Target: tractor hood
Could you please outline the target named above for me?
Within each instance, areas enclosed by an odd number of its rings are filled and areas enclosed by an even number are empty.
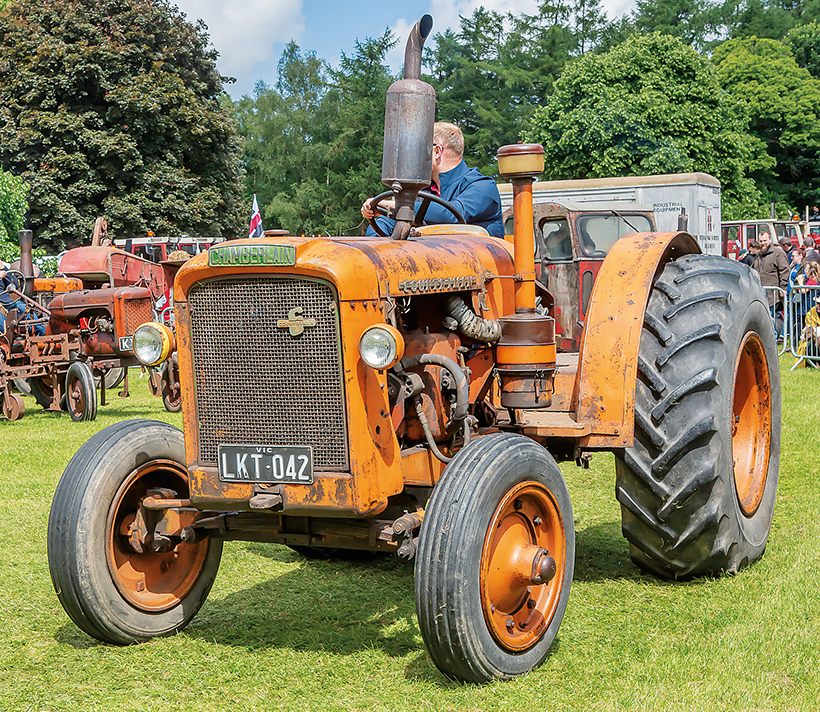
[[[512,244],[496,238],[466,234],[417,236],[405,241],[398,241],[382,238],[300,238],[286,237],[247,239],[223,243],[189,261],[180,269],[175,282],[175,300],[186,300],[188,289],[200,280],[239,274],[295,274],[327,280],[336,286],[341,301],[375,300],[386,297],[481,289],[489,276],[513,276]]]

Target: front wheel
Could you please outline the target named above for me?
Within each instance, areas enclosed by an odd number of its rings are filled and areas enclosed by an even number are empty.
[[[435,665],[446,675],[463,681],[480,683],[522,675],[542,663],[555,639],[565,611],[574,569],[574,525],[569,495],[559,468],[546,450],[528,438],[513,434],[495,434],[481,437],[459,452],[446,468],[431,497],[421,529],[416,565],[416,607],[422,636]]]
[[[737,571],[760,557],[765,549],[774,510],[780,455],[780,382],[775,335],[766,296],[755,273],[742,263],[707,255],[689,255],[665,266],[650,295],[640,343],[635,406],[635,442],[616,458],[617,496],[622,508],[622,527],[635,563],[663,577],[679,579]]]
[[[130,420],[110,426],[90,438],[71,459],[57,487],[48,522],[48,559],[52,580],[59,599],[70,618],[86,633],[106,643],[127,644],[176,633],[187,625],[205,601],[218,571],[223,542],[209,539],[191,543],[180,541],[158,552],[148,545],[139,553],[130,544],[129,531],[141,502],[151,488],[171,489],[180,499],[189,498],[188,481],[182,432],[168,424],[147,420]]]
[[[72,420],[76,422],[95,420],[97,411],[97,393],[92,371],[86,363],[79,361],[75,361],[70,366],[66,375],[65,387],[66,399],[66,407]]]

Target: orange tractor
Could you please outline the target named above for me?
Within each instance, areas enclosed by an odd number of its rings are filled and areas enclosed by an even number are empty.
[[[641,567],[673,580],[735,571],[761,557],[768,539],[778,479],[780,411],[779,373],[772,322],[759,280],[744,264],[702,254],[689,233],[632,233],[617,241],[602,264],[588,306],[580,353],[557,353],[553,318],[537,313],[531,183],[543,167],[543,148],[528,144],[499,149],[499,171],[515,185],[514,245],[462,224],[415,226],[417,195],[430,181],[435,91],[419,79],[421,47],[433,21],[425,15],[408,39],[405,76],[388,90],[383,175],[395,198],[396,231],[386,238],[256,238],[224,243],[185,263],[175,280],[176,334],[185,432],[156,421],[121,421],[93,436],[71,460],[57,488],[49,519],[48,552],[52,578],[63,608],[80,628],[100,640],[124,645],[180,631],[204,603],[216,575],[224,539],[282,543],[308,556],[348,550],[391,552],[415,561],[417,619],[427,650],[442,672],[460,680],[480,682],[519,676],[543,662],[560,628],[573,578],[575,535],[570,497],[556,459],[585,463],[587,453],[610,450],[616,456],[616,490],[633,559]],[[160,324],[146,324],[135,333],[135,353],[150,365],[172,352],[172,335]]]

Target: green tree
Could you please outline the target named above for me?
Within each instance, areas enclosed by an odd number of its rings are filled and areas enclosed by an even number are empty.
[[[0,258],[7,262],[15,259],[19,254],[18,231],[23,228],[25,215],[28,208],[26,197],[28,186],[19,178],[0,168]]]
[[[359,209],[364,199],[381,191],[381,166],[385,97],[387,88],[394,78],[384,63],[386,54],[396,41],[388,31],[381,36],[357,43],[352,55],[343,54],[338,69],[331,70],[311,52],[302,53],[293,42],[287,46],[279,62],[279,79],[274,87],[258,84],[254,97],[244,97],[237,105],[236,112],[245,144],[247,173],[246,195],[257,193],[266,227],[282,227],[295,234],[357,234],[363,229]]]
[[[820,79],[820,22],[812,21],[793,28],[784,39],[784,44],[790,48],[798,65],[808,70],[815,79]]]
[[[0,15],[0,164],[22,176],[30,186],[30,222],[39,239],[55,250],[89,239],[97,215],[106,215],[112,232],[127,236],[153,229],[156,233],[234,234],[238,228],[241,155],[231,112],[220,102],[222,84],[203,24],[191,25],[167,0],[54,0],[49,3],[15,0]]]
[[[759,185],[774,199],[782,199],[793,205],[817,204],[820,199],[820,83],[806,69],[799,67],[790,49],[778,40],[753,38],[728,40],[716,48],[713,57],[721,84],[732,97],[734,105],[750,117],[749,130],[763,144],[776,165],[774,171],[761,171],[756,176]]]
[[[565,65],[576,46],[576,40],[569,26],[570,8],[560,0],[542,0],[535,15],[506,16],[480,8],[469,17],[462,17],[459,33],[448,31],[437,36],[435,45],[426,55],[427,66],[431,68],[430,82],[437,91],[437,117],[458,124],[464,132],[466,141],[465,158],[469,164],[487,174],[495,173],[495,154],[499,146],[516,141],[521,126],[532,114],[535,108],[551,90],[553,81]]]
[[[635,27],[640,32],[659,32],[676,37],[691,45],[698,47],[702,47],[706,39],[708,28],[708,17],[707,12],[709,5],[708,0],[637,0],[637,7],[635,13]]]
[[[601,41],[604,31],[608,24],[605,12],[601,9],[600,0],[573,0],[572,9],[572,25],[578,54],[582,55],[596,47]]]
[[[586,55],[566,68],[546,106],[540,108],[522,134],[524,139],[543,143],[546,153],[546,178],[565,179],[702,171],[717,177],[722,182],[724,203],[730,213],[734,205],[757,206],[762,200],[749,174],[772,164],[760,145],[746,134],[746,117],[732,106],[728,95],[720,86],[712,64],[678,39],[656,33],[649,35],[637,35],[606,53]]]

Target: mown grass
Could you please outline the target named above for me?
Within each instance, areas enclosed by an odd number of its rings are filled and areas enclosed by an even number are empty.
[[[0,710],[528,710],[816,710],[820,708],[820,487],[818,452],[820,373],[803,369],[790,373],[791,359],[783,359],[782,459],[778,500],[768,549],[761,562],[736,576],[676,585],[640,573],[631,562],[621,532],[611,455],[595,456],[591,470],[563,467],[573,499],[577,532],[577,569],[567,614],[551,654],[541,669],[512,682],[479,687],[456,684],[441,676],[426,655],[414,615],[412,566],[393,558],[367,563],[307,561],[281,546],[241,542],[227,543],[220,572],[208,601],[184,634],[124,648],[102,645],[79,631],[63,612],[52,589],[46,559],[46,527],[52,495],[66,462],[91,433],[123,418],[152,417],[180,425],[180,416],[165,413],[160,401],[149,396],[145,380],[133,379],[134,397],[105,406],[94,423],[74,424],[67,416],[43,412],[28,398],[25,419],[13,424],[0,419]]]

